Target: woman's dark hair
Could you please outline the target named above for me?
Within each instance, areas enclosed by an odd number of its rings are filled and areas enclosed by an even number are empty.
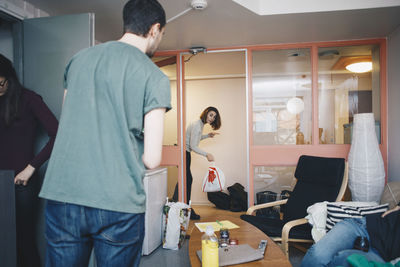
[[[221,117],[217,108],[210,106],[209,106],[201,113],[200,118],[204,124],[205,123],[207,122],[207,116],[210,111],[214,111],[216,114],[214,121],[211,124],[211,128],[212,126],[213,130],[218,130],[221,126]]]
[[[4,121],[7,126],[11,125],[12,122],[16,119],[18,111],[20,100],[21,93],[23,88],[19,81],[15,70],[12,65],[11,61],[1,54],[0,55],[0,77],[4,77],[7,81],[7,90],[5,94],[0,97],[0,119]]]
[[[123,13],[124,33],[132,33],[141,36],[146,37],[149,32],[153,24],[160,23],[160,30],[165,26],[166,22],[166,17],[165,12],[163,8],[157,0],[129,0],[125,5],[123,9]]]

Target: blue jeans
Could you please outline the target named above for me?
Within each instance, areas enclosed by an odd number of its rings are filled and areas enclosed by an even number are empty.
[[[105,210],[48,200],[46,207],[46,229],[45,231],[47,243],[46,254],[46,266],[63,267],[73,267],[88,266],[90,255],[93,247],[96,258],[97,266],[139,266],[144,236],[144,213],[136,214],[124,213]]]
[[[366,237],[370,242],[370,239],[366,227],[366,222],[365,217],[361,219],[347,219],[338,223],[320,240],[310,248],[304,257],[301,264],[302,267],[334,266],[350,266],[346,259],[349,256],[355,253],[363,255],[370,261],[385,262],[371,246],[368,252],[353,249],[354,242],[358,235],[359,236]]]

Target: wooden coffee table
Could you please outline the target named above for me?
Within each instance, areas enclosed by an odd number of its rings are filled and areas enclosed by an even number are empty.
[[[243,264],[233,265],[236,266],[292,266],[278,245],[260,230],[247,222],[242,220],[236,216],[228,215],[213,215],[206,217],[201,216],[201,221],[194,221],[197,222],[214,222],[217,220],[221,221],[224,220],[228,220],[241,227],[237,229],[229,229],[230,238],[239,240],[239,244],[247,244],[256,249],[261,239],[264,239],[268,240],[267,248],[263,259],[256,261]],[[204,233],[200,232],[194,225],[189,241],[189,254],[191,265],[193,267],[201,267],[201,262],[195,252],[201,249],[201,237]],[[215,233],[219,236],[219,232]]]

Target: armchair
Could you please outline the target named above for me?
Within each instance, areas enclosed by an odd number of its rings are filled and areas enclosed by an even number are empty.
[[[303,155],[299,158],[294,177],[298,180],[289,198],[259,205],[253,206],[248,209],[246,215],[240,215],[242,219],[252,224],[261,230],[275,241],[280,242],[283,251],[289,258],[289,242],[312,243],[311,228],[305,216],[307,215],[307,208],[315,203],[325,201],[338,201],[343,198],[347,185],[348,180],[347,171],[347,165],[344,158],[328,158]],[[285,209],[283,213],[282,219],[273,219],[260,217],[251,215],[259,209],[285,204]]]

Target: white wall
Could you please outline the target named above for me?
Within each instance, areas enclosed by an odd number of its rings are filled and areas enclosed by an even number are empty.
[[[222,120],[222,126],[218,131],[220,134],[214,137],[203,140],[200,144],[200,148],[214,155],[216,166],[220,168],[224,173],[226,178],[226,185],[229,186],[237,182],[241,183],[247,189],[247,181],[246,168],[247,164],[246,151],[246,82],[245,78],[233,78],[229,79],[191,80],[186,82],[187,95],[186,102],[186,120],[188,124],[198,119],[202,111],[209,106],[215,106],[219,110]],[[206,204],[210,203],[207,199],[207,194],[201,191],[202,180],[207,172],[209,164],[206,158],[197,154],[192,151],[192,158],[191,169],[193,177],[193,181],[191,197],[193,204]],[[207,133],[213,130],[207,124],[202,133]]]
[[[387,65],[388,73],[388,181],[400,181],[400,121],[399,117],[400,111],[400,61],[400,26],[388,37]]]

